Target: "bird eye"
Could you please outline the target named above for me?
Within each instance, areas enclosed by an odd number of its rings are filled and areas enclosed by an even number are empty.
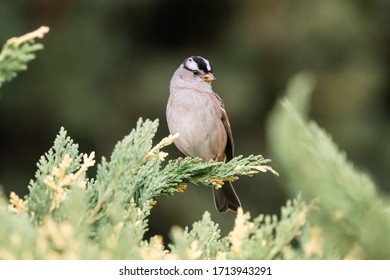
[[[196,70],[195,70],[191,72],[195,75],[199,75],[200,72]]]

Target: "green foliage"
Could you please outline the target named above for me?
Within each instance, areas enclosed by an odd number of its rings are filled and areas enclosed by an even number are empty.
[[[184,231],[178,227],[174,227],[171,234],[173,242],[170,246],[172,253],[176,255],[180,259],[216,259],[218,252],[223,252],[227,250],[229,246],[227,237],[222,239],[221,238],[220,230],[218,224],[215,224],[211,219],[210,213],[205,212],[202,218],[202,220],[194,223],[190,231],[187,226]]]
[[[259,217],[255,218],[253,223],[249,223],[249,214],[246,214],[247,221],[246,219],[244,224],[237,224],[238,218],[236,221],[235,230],[240,231],[243,226],[245,229],[245,223],[249,225],[249,231],[246,233],[248,240],[243,239],[241,248],[239,248],[239,258],[244,259],[288,259],[292,257],[288,254],[292,250],[290,246],[292,240],[300,235],[302,229],[306,222],[308,208],[299,195],[294,201],[287,201],[287,205],[281,208],[281,216],[280,221],[276,215],[260,215]],[[231,257],[236,258],[237,253],[234,249]],[[230,234],[234,236],[234,231]],[[253,248],[257,248],[257,250],[253,250]]]
[[[49,178],[53,172],[53,167],[60,165],[66,155],[70,156],[70,165],[63,176],[65,176],[74,172],[80,168],[80,164],[81,156],[78,151],[78,145],[73,143],[72,139],[66,135],[64,128],[61,128],[52,148],[40,158],[37,165],[38,169],[35,175],[35,180],[31,180],[28,187],[30,192],[29,197],[29,208],[30,214],[34,215],[37,222],[41,222],[45,216],[47,216],[54,206],[52,203],[53,194],[54,190],[48,186],[45,182],[45,178]]]
[[[10,81],[17,76],[17,73],[27,69],[27,63],[35,58],[35,52],[39,50],[43,49],[43,45],[35,42],[35,38],[41,38],[49,31],[48,27],[44,26],[36,30],[23,36],[9,39],[5,44],[2,49],[0,53],[0,89],[4,82]]]
[[[272,152],[280,166],[287,185],[291,192],[301,192],[306,199],[318,198],[318,209],[309,216],[313,227],[311,234],[315,233],[319,249],[312,257],[327,258],[366,258],[370,259],[381,258],[390,259],[390,240],[388,236],[390,229],[390,216],[388,210],[389,201],[380,193],[372,180],[365,174],[357,169],[346,159],[346,155],[335,145],[330,136],[313,121],[307,121],[309,98],[315,84],[312,76],[307,73],[301,73],[292,79],[288,87],[287,96],[274,111],[269,121],[268,130]]]
[[[292,249],[290,245],[293,239],[299,237],[302,229],[305,225],[308,212],[308,208],[299,195],[294,201],[288,201],[286,206],[282,208],[280,220],[276,215],[260,215],[251,222],[249,213],[244,213],[240,208],[237,214],[234,227],[227,237],[221,238],[218,225],[212,222],[209,213],[205,213],[202,220],[193,224],[191,231],[187,228],[183,231],[177,227],[173,229],[172,234],[174,245],[171,246],[172,254],[177,255],[181,259],[289,259],[292,255]]]
[[[1,244],[5,245],[0,253],[0,258],[79,258],[83,259],[164,258],[213,258],[229,254],[229,243],[227,238],[220,239],[218,225],[211,222],[209,214],[205,214],[201,222],[195,223],[192,230],[173,234],[176,243],[172,244],[172,252],[164,251],[161,239],[156,236],[148,242],[142,239],[148,225],[148,217],[156,199],[161,196],[170,196],[179,191],[183,191],[183,183],[194,183],[214,187],[222,187],[224,181],[237,180],[239,176],[254,174],[274,170],[265,164],[270,162],[261,156],[237,157],[227,164],[211,162],[204,163],[198,158],[187,158],[176,161],[169,161],[164,167],[162,164],[167,154],[160,149],[172,143],[179,135],[166,137],[152,148],[152,141],[158,126],[158,121],[139,120],[135,129],[116,145],[109,161],[103,158],[98,167],[95,180],[86,177],[86,170],[95,163],[94,154],[80,154],[77,146],[62,127],[56,138],[53,146],[39,161],[35,179],[29,183],[30,194],[23,200],[12,192],[7,212],[4,200],[0,201],[0,219],[3,226]],[[22,247],[29,240],[28,253],[22,250],[15,250],[12,242],[13,238],[23,240]],[[241,238],[239,235],[231,239],[233,243]],[[29,225],[14,226],[21,221]],[[30,238],[23,238],[28,233]]]

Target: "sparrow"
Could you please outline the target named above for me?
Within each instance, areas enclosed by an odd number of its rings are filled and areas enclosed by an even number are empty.
[[[170,94],[167,102],[166,115],[168,127],[171,134],[179,133],[180,135],[174,142],[175,146],[185,155],[191,157],[198,157],[205,161],[226,162],[232,159],[234,155],[234,145],[232,131],[224,104],[220,96],[213,91],[211,83],[216,79],[214,75],[212,66],[208,60],[200,56],[191,56],[185,60],[174,73],[171,79],[169,89]],[[242,206],[230,180],[228,184],[224,184],[221,188],[213,189],[213,194],[215,206],[218,211],[222,213],[229,210],[235,211]]]

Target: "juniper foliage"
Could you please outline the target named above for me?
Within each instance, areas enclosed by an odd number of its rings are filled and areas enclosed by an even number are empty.
[[[35,58],[35,52],[39,50],[43,49],[43,44],[35,42],[35,38],[41,38],[49,31],[49,27],[43,26],[38,29],[32,32],[20,37],[15,37],[8,40],[3,47],[0,53],[0,89],[4,82],[10,81],[17,76],[17,73],[27,69],[27,63]]]
[[[382,193],[369,176],[355,167],[347,158],[346,153],[340,150],[329,135],[313,121],[308,120],[309,103],[315,84],[315,78],[309,73],[300,73],[291,79],[285,97],[274,110],[269,120],[268,129],[272,153],[281,171],[285,177],[286,187],[293,194],[299,192],[303,194],[306,200],[316,199],[317,211],[312,211],[310,218],[312,229],[308,232],[318,248],[305,257],[321,258],[390,259],[390,240],[387,235],[390,231],[389,198]]]

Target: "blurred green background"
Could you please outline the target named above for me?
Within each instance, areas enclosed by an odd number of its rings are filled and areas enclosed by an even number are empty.
[[[139,117],[161,120],[156,142],[168,134],[165,118],[165,109],[171,75],[185,58],[192,55],[202,55],[212,62],[217,79],[213,89],[223,97],[232,124],[237,155],[261,154],[272,159],[267,147],[265,128],[268,114],[282,95],[288,79],[301,70],[311,71],[317,79],[311,114],[314,119],[328,131],[357,167],[371,175],[384,192],[389,192],[390,146],[390,0],[282,0],[214,1],[146,0],[142,1],[64,0],[60,1],[46,0],[1,0],[0,5],[0,45],[4,44],[8,38],[21,35],[46,24],[52,29],[43,41],[46,49],[37,53],[37,59],[30,63],[28,71],[20,73],[17,79],[1,87],[0,114],[0,184],[6,195],[12,190],[21,195],[27,194],[27,184],[34,175],[38,158],[49,149],[60,127],[64,126],[83,152],[96,151],[98,162],[102,156],[109,157],[115,143],[129,133]],[[219,222],[224,234],[232,228],[234,213],[220,215],[214,208],[211,191],[201,186],[189,186],[184,194],[160,199],[152,211],[149,234],[166,234],[173,225],[186,226],[199,219],[205,210],[211,211],[213,221]],[[290,195],[284,188],[283,173],[279,178],[267,173],[250,178],[243,178],[234,184],[245,209],[255,216],[261,213],[279,213],[280,207]],[[167,149],[172,159],[181,155],[172,145]],[[272,165],[277,171],[278,163],[273,161]],[[92,169],[88,175],[94,176]]]

